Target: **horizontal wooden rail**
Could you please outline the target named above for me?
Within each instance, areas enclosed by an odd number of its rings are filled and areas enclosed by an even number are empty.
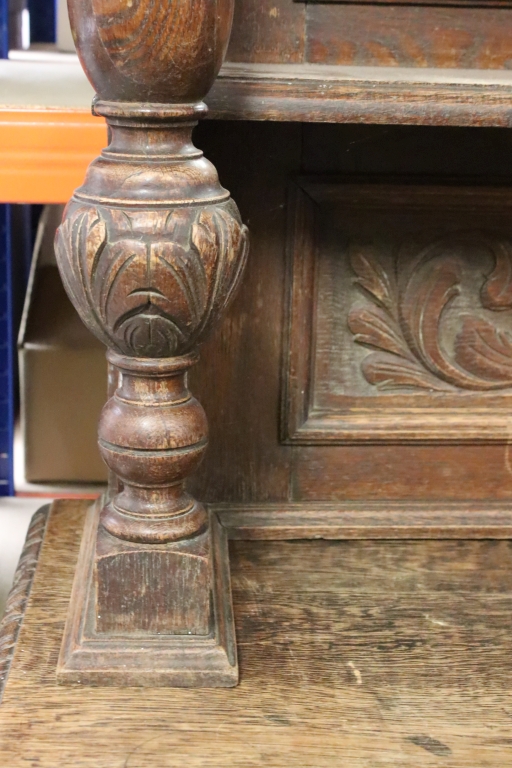
[[[302,64],[253,64],[228,62],[223,67],[207,99],[211,117],[219,119],[405,125],[493,127],[512,127],[512,70],[469,70],[387,67],[341,66]]]
[[[209,117],[214,119],[451,126],[512,127],[512,71],[443,70],[389,67],[349,67],[303,64],[287,65],[250,64],[227,62],[207,98]],[[0,61],[0,165],[0,202],[64,202],[82,181],[88,164],[107,143],[104,120],[89,113],[93,91],[78,63],[66,59],[61,62]]]

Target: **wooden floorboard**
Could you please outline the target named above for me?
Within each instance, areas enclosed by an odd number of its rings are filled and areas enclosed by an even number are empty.
[[[12,768],[182,768],[324,767],[355,768],[507,768],[512,765],[512,543],[507,541],[395,541],[231,542],[232,576],[242,681],[238,689],[194,690],[57,687],[54,676],[85,508],[83,502],[59,502],[51,515],[0,711],[0,765]]]

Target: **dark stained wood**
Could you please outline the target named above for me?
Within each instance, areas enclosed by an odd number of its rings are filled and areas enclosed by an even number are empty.
[[[336,66],[321,64],[289,64],[231,63],[227,61],[206,100],[210,109],[209,116],[216,119],[240,120],[304,121],[313,122],[447,126],[486,126],[511,127],[510,103],[512,90],[512,75],[509,70],[493,71],[460,69],[440,70],[409,66]]]
[[[453,6],[465,8],[503,8],[510,7],[510,0],[414,0],[414,3],[409,0],[379,0],[379,5],[389,5],[393,6],[400,5],[413,5],[414,7],[426,5],[433,6],[449,7]],[[295,2],[322,3],[322,4],[329,3],[337,5],[342,4],[350,4],[352,0],[295,0]],[[376,0],[358,0],[358,4],[377,5]]]
[[[309,174],[326,174],[330,169],[360,185],[365,172],[368,191],[385,182],[390,194],[384,195],[387,205],[402,185],[402,195],[427,193],[428,187],[417,183],[433,176],[439,192],[450,193],[449,188],[438,186],[443,170],[452,184],[454,175],[463,196],[473,200],[472,208],[479,208],[479,196],[489,194],[488,175],[495,177],[497,199],[489,205],[498,211],[507,198],[512,168],[508,132],[497,129],[455,129],[369,126],[309,125],[205,121],[197,130],[195,141],[217,165],[223,185],[231,190],[251,228],[251,256],[241,290],[213,337],[203,345],[200,363],[191,372],[190,389],[204,405],[210,420],[210,449],[188,488],[196,497],[215,504],[216,511],[229,515],[229,528],[235,530],[238,515],[243,536],[273,535],[316,536],[321,525],[333,536],[348,536],[354,527],[358,536],[385,536],[399,515],[399,536],[457,535],[473,536],[486,529],[486,508],[491,535],[505,535],[507,528],[507,505],[511,497],[510,450],[508,444],[448,445],[442,434],[440,445],[373,446],[293,446],[280,444],[279,431],[282,350],[287,348],[283,339],[284,263],[288,179],[303,170]],[[263,523],[248,527],[246,515],[257,505]],[[497,533],[493,518],[496,502],[503,515]],[[391,168],[412,173],[399,179],[387,176]],[[466,415],[468,427],[478,415],[468,408]],[[476,301],[484,274],[476,274]],[[443,207],[433,201],[431,212],[435,218]],[[486,311],[491,320],[498,313]],[[326,504],[330,518],[325,522]],[[360,511],[369,515],[359,520]]]
[[[356,182],[378,183],[412,183],[419,178],[428,179],[430,183],[472,186],[509,186],[512,175],[512,158],[509,154],[510,131],[497,128],[465,128],[451,127],[359,125],[332,125],[311,123],[302,126],[303,147],[301,173],[309,175],[332,175]]]
[[[73,194],[56,237],[56,256],[67,292],[87,327],[108,347],[108,363],[121,374],[100,417],[99,450],[114,478],[111,491],[91,514],[86,527],[57,675],[61,683],[102,684],[235,685],[237,676],[226,547],[216,521],[185,489],[185,481],[201,462],[207,446],[208,426],[203,408],[188,390],[187,373],[197,361],[198,347],[233,298],[246,262],[249,234],[229,193],[221,186],[215,168],[192,143],[191,134],[198,118],[207,112],[202,100],[219,71],[230,35],[233,0],[176,2],[103,0],[71,0],[70,15],[82,64],[96,91],[94,111],[108,120],[110,144],[88,168],[85,183]]]
[[[512,233],[508,227],[511,199],[506,188],[440,187],[421,185],[358,185],[311,177],[300,180],[290,201],[290,267],[292,278],[283,406],[283,439],[296,443],[404,442],[506,442],[510,438],[509,413],[512,402]]]
[[[411,445],[407,444],[327,446],[322,445],[298,446],[295,452],[295,466],[292,498],[297,501],[315,500],[334,501],[352,500],[365,501],[428,501],[436,504],[447,500],[464,502],[494,500],[510,501],[512,497],[512,476],[510,458],[510,446],[506,444],[482,445]]]
[[[349,3],[345,2],[307,3],[282,0],[240,0],[236,3],[234,30],[228,53],[228,61],[274,64],[307,63],[373,66],[489,69],[509,69],[512,50],[508,31],[512,12],[509,2],[442,0],[427,3],[423,0],[407,3],[373,2]]]
[[[204,122],[195,139],[215,161],[223,181],[240,203],[243,217],[251,225],[251,256],[247,280],[217,333],[204,347],[201,361],[193,373],[191,387],[211,415],[211,449],[189,488],[213,505],[234,532],[238,516],[243,535],[260,536],[259,523],[246,523],[256,505],[268,536],[315,536],[319,527],[336,536],[351,535],[352,528],[360,536],[384,536],[399,523],[399,536],[442,535],[480,535],[487,523],[493,528],[495,504],[500,515],[499,536],[506,535],[510,520],[507,510],[512,494],[510,451],[504,427],[506,389],[492,395],[495,410],[488,412],[490,423],[479,420],[478,409],[467,407],[463,415],[464,441],[453,431],[449,441],[441,425],[436,442],[399,445],[392,418],[387,439],[384,432],[369,444],[284,445],[279,438],[279,420],[284,416],[288,401],[279,404],[281,362],[289,351],[284,331],[286,213],[295,211],[291,195],[302,169],[310,175],[329,175],[334,191],[351,178],[354,190],[364,181],[369,198],[357,197],[357,209],[345,210],[333,197],[330,228],[324,229],[324,240],[331,244],[331,254],[318,249],[317,258],[325,279],[329,279],[343,248],[344,231],[350,232],[362,218],[369,233],[375,230],[376,214],[367,201],[381,189],[382,213],[381,245],[387,235],[400,238],[399,216],[405,224],[411,212],[400,214],[400,200],[417,200],[422,233],[429,237],[451,217],[455,229],[466,223],[491,233],[497,224],[509,233],[507,202],[511,173],[508,132],[495,129],[473,130],[367,126],[250,124]],[[508,323],[509,312],[481,309],[479,291],[493,268],[492,253],[475,273],[467,250],[460,253],[469,282],[464,282],[465,309],[494,323]],[[321,301],[317,308],[327,324],[345,326],[347,308],[341,301]],[[360,376],[374,424],[383,417],[382,406],[391,393],[381,393]],[[323,334],[319,350],[335,372],[343,362],[336,343],[328,355],[329,334]],[[426,419],[433,395],[427,391],[407,394],[417,401],[418,418]],[[458,389],[454,401],[461,417],[464,404],[483,394]],[[478,437],[475,426],[486,431],[499,427],[492,445]],[[364,358],[372,351],[356,343],[347,327],[347,338]],[[307,250],[302,245],[297,252],[297,267],[307,265]],[[331,390],[331,414],[339,414],[335,389]],[[307,352],[306,338],[297,324],[297,340]],[[351,282],[351,290],[364,301],[363,291]],[[344,286],[337,280],[330,283],[336,294]],[[397,178],[389,174],[394,169],[411,174]],[[296,152],[302,134],[302,157]],[[347,281],[358,279],[355,273],[347,274]],[[307,324],[307,311],[298,317]],[[472,249],[472,258],[484,259]],[[488,186],[490,176],[497,188]]]
[[[361,4],[314,4],[308,5],[307,36],[305,60],[312,63],[374,66],[460,68],[479,69],[508,69],[512,51],[508,30],[512,22],[512,8],[445,8],[415,5]]]
[[[228,61],[241,62],[261,62],[282,64],[301,63],[304,59],[306,12],[305,6],[301,6],[285,0],[242,0],[235,3],[233,29],[227,54]]]
[[[189,103],[201,100],[210,88],[222,64],[229,39],[233,12],[233,0],[220,0],[214,5],[208,0],[187,0],[177,3],[148,0],[136,3],[117,0],[71,0],[69,4],[70,17],[78,53],[83,66],[100,99],[115,101],[169,103]]]
[[[301,137],[297,126],[235,123],[204,123],[196,140],[216,162],[224,184],[233,192],[251,229],[252,239],[248,278],[218,331],[203,349],[202,359],[193,374],[193,388],[211,415],[211,448],[190,487],[207,502],[228,506],[232,520],[255,504],[268,511],[267,523],[277,528],[290,503],[304,528],[304,536],[314,535],[315,520],[322,522],[323,502],[332,504],[333,526],[339,508],[340,529],[358,522],[344,515],[376,502],[383,518],[366,517],[359,534],[370,536],[386,527],[386,510],[392,510],[399,501],[407,536],[421,535],[420,529],[431,530],[427,516],[415,517],[416,504],[428,503],[436,528],[443,518],[446,529],[460,524],[463,534],[465,508],[474,501],[483,516],[487,503],[491,520],[494,501],[501,502],[504,515],[512,493],[509,449],[504,431],[501,444],[448,444],[441,427],[438,444],[403,445],[398,439],[392,445],[282,445],[279,436],[279,419],[288,403],[278,406],[283,383],[278,376],[288,344],[283,336],[285,227],[286,208],[293,209],[292,198],[286,197],[288,177],[304,168],[309,173],[331,169],[344,176],[347,199],[350,195],[347,176],[361,183],[360,169],[370,177],[368,194],[377,194],[377,182],[390,184],[383,195],[385,207],[390,205],[397,180],[389,175],[389,168],[410,169],[416,175],[408,181],[426,203],[431,172],[444,182],[433,197],[430,216],[441,216],[449,198],[459,210],[452,222],[474,222],[478,203],[489,192],[489,205],[484,205],[479,216],[491,226],[493,207],[507,230],[509,226],[507,214],[499,214],[500,196],[505,202],[511,170],[506,130],[471,131],[431,129],[312,125],[303,127],[303,159],[292,153],[293,143]],[[327,322],[343,324],[345,307],[324,303],[321,308]],[[497,176],[498,189],[479,189],[486,172]],[[476,274],[473,312],[479,307],[479,290],[485,274]],[[478,421],[478,414],[467,407],[465,421],[467,431]],[[495,416],[494,426],[502,431],[509,418],[506,412]],[[484,315],[506,321],[507,312],[484,311]],[[306,250],[302,247],[297,257],[301,266],[306,264]],[[457,398],[474,398],[475,392],[458,392]],[[448,184],[456,174],[461,181],[452,190]],[[411,510],[411,528],[405,526],[408,504]],[[426,232],[432,231],[433,219],[425,220]],[[339,354],[331,360],[334,371],[339,364]],[[495,404],[498,409],[507,392],[503,391]],[[220,371],[218,380],[210,376],[210,370]],[[383,418],[382,409],[375,411],[375,419]],[[323,337],[323,349],[327,350],[328,338]],[[288,159],[281,166],[282,152]]]
[[[126,686],[229,687],[237,683],[238,675],[229,572],[229,560],[226,534],[213,514],[202,533],[192,538],[155,547],[127,543],[104,535],[98,530],[101,508],[101,502],[88,510],[58,665],[58,682],[106,686]]]
[[[509,69],[512,49],[508,33],[512,11],[509,0],[437,0],[387,1],[363,0],[357,3],[334,0],[326,2],[289,2],[285,0],[239,0],[235,5],[234,29],[227,55],[228,61],[267,64],[302,64],[306,63],[418,68]]]
[[[481,502],[440,500],[420,501],[351,501],[339,500],[330,502],[322,501],[309,501],[276,503],[216,504],[211,507],[227,530],[230,540],[286,540],[309,539],[362,540],[446,539],[512,539],[512,511],[510,502],[504,501],[487,500]]]
[[[184,490],[185,478],[198,467],[206,450],[208,430],[204,411],[187,388],[186,372],[198,360],[196,355],[155,359],[126,357],[109,351],[108,358],[121,374],[117,390],[104,407],[99,424],[99,448],[105,462],[120,480],[123,487],[102,512],[102,527],[115,537],[124,541],[140,543],[163,543],[189,537],[198,532],[205,524],[205,509]],[[134,332],[145,333],[143,319],[134,317],[139,326]],[[165,336],[153,331],[158,343],[167,343]],[[142,305],[140,315],[148,306]],[[153,277],[155,287],[159,281]],[[174,523],[172,533],[169,523]],[[146,336],[153,337],[150,330]]]
[[[231,190],[251,231],[251,250],[246,273],[239,293],[216,332],[202,347],[200,362],[190,373],[190,388],[204,405],[210,421],[210,447],[196,475],[190,479],[188,487],[197,497],[209,501],[220,501],[266,499],[270,501],[286,499],[289,493],[291,453],[289,447],[280,445],[278,413],[280,409],[282,337],[285,267],[283,256],[283,239],[286,228],[287,188],[289,177],[300,164],[301,126],[258,123],[257,130],[249,123],[203,123],[198,129],[196,141],[222,170],[221,182]]]
[[[512,488],[509,458],[510,341],[511,319],[505,273],[509,259],[508,208],[506,190],[480,188],[388,187],[347,185],[306,180],[295,213],[295,244],[292,248],[293,292],[285,361],[285,384],[282,411],[284,440],[304,447],[296,450],[292,500],[383,500],[432,501],[510,498]],[[369,447],[352,450],[342,446],[358,442],[367,442]]]
[[[55,684],[54,668],[64,624],[85,510],[84,503],[65,502],[53,509],[0,712],[0,761],[11,768],[34,764],[42,768],[124,766],[128,768],[167,768],[178,761],[193,767],[212,766],[337,768],[342,760],[352,767],[417,768],[434,766],[503,768],[509,764],[512,660],[510,631],[512,546],[510,542],[359,542],[231,543],[233,586],[241,660],[241,685],[235,689],[204,692],[191,690],[58,688]]]

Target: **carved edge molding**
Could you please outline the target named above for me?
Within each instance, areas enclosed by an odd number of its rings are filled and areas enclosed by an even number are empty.
[[[413,408],[390,406],[380,410],[373,405],[342,410],[333,408],[325,412],[316,408],[314,402],[315,314],[317,306],[317,217],[319,205],[336,203],[343,204],[346,209],[389,210],[473,210],[506,211],[512,203],[511,189],[454,186],[420,185],[416,179],[408,185],[403,179],[377,184],[359,183],[319,176],[297,178],[290,184],[287,244],[287,279],[285,287],[285,311],[280,429],[281,442],[285,444],[314,445],[452,442],[503,443],[510,439],[510,409],[482,405],[474,406],[469,420],[466,406],[433,407],[432,403]]]
[[[44,538],[50,511],[50,505],[46,505],[37,511],[32,518],[19,562],[16,571],[12,588],[9,594],[4,614],[0,624],[0,704],[14,655],[16,643],[19,635],[31,590],[41,548]]]

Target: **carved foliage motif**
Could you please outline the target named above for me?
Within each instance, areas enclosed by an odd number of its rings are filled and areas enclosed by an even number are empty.
[[[226,205],[201,208],[176,208],[170,211],[161,209],[145,211],[125,210],[71,203],[56,239],[56,252],[67,291],[88,327],[106,344],[123,354],[141,357],[170,357],[187,353],[201,340],[205,332],[227,305],[236,289],[246,260],[248,239],[246,227],[241,224],[236,206],[231,200]]]
[[[499,313],[512,309],[512,244],[490,239],[475,232],[441,239],[415,252],[409,244],[399,250],[393,272],[384,269],[372,247],[353,247],[350,256],[356,283],[369,302],[352,308],[348,318],[348,324],[356,342],[372,350],[363,360],[362,371],[367,381],[381,390],[404,389],[454,392],[462,390],[485,391],[499,390],[512,387],[512,333],[500,328],[496,320]],[[464,269],[479,269],[463,256],[466,246],[479,243],[491,256],[494,265],[488,275],[482,275],[479,293],[479,307],[459,314],[455,333],[447,331],[449,323],[448,310],[461,292],[461,282]]]

